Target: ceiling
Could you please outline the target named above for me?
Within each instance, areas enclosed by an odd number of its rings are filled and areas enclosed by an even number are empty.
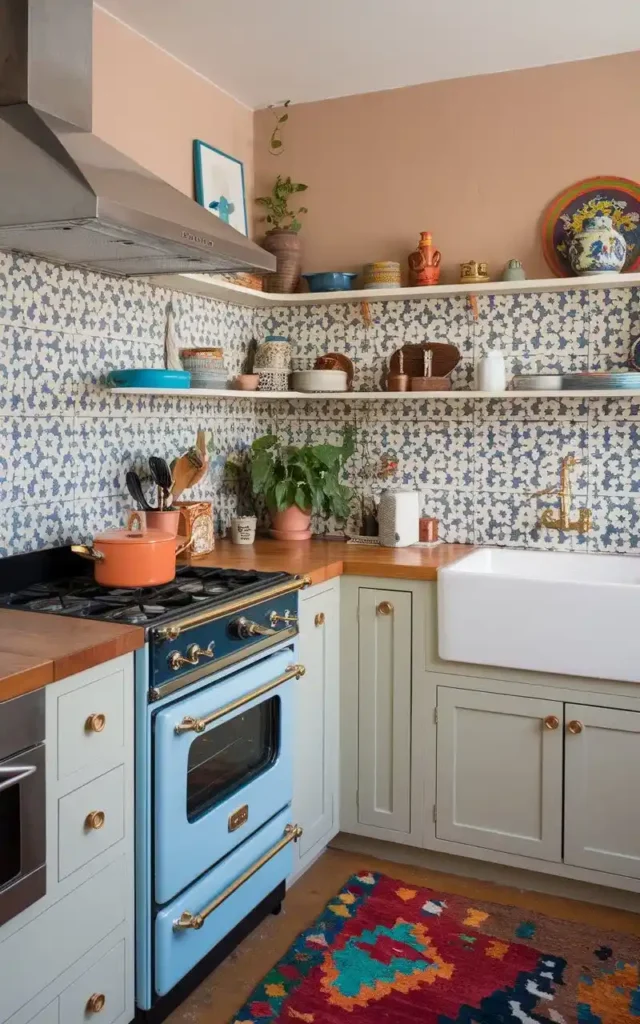
[[[257,108],[289,98],[295,103],[446,79],[543,65],[640,49],[640,2],[633,0],[541,0],[321,0],[179,0],[99,0],[101,6],[250,107]]]

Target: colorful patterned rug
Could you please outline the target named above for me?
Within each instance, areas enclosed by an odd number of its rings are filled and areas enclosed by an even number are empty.
[[[640,1024],[640,938],[619,933],[604,934],[592,928],[504,906],[419,888],[377,873],[353,875],[310,928],[299,935],[282,960],[265,977],[234,1020],[240,1024],[471,1024]]]

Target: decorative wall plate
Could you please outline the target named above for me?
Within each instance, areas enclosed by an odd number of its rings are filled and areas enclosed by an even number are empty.
[[[542,230],[542,241],[545,258],[552,271],[558,276],[574,276],[569,260],[568,249],[573,234],[582,230],[584,220],[599,212],[611,217],[615,228],[623,234],[627,244],[627,257],[624,270],[629,271],[640,269],[640,184],[631,180],[614,176],[600,176],[582,180],[565,189],[551,202],[544,215]]]

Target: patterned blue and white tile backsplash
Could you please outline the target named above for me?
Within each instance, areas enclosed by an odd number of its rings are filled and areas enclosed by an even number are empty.
[[[640,291],[636,289],[481,297],[476,321],[465,299],[436,299],[369,303],[371,322],[366,324],[359,303],[252,310],[169,291],[138,280],[117,279],[26,258],[0,255],[0,556],[85,539],[107,526],[119,525],[130,502],[123,482],[128,468],[143,470],[150,453],[172,458],[191,444],[200,426],[211,431],[216,453],[209,476],[192,496],[214,500],[222,528],[236,511],[235,499],[220,486],[224,457],[272,428],[294,443],[338,440],[343,426],[355,426],[358,448],[347,475],[358,494],[376,495],[387,485],[375,475],[383,455],[397,456],[399,465],[389,484],[409,484],[420,489],[424,514],[438,515],[444,540],[600,551],[640,550],[640,400],[622,396],[608,399],[436,399],[351,403],[303,401],[265,402],[112,395],[101,383],[109,369],[130,366],[162,366],[167,306],[172,303],[181,346],[221,344],[231,373],[239,371],[251,339],[274,330],[289,336],[299,357],[340,350],[354,361],[358,390],[376,390],[391,353],[406,341],[445,340],[457,344],[463,357],[454,374],[454,387],[473,387],[474,361],[492,346],[505,353],[509,373],[624,366],[632,338],[640,336]],[[531,493],[557,484],[560,458],[571,452],[585,459],[575,480],[575,501],[594,508],[594,532],[587,538],[538,529],[536,524],[546,499],[531,499]],[[348,529],[357,530],[360,503],[355,503]],[[318,532],[333,532],[337,524],[316,522]]]

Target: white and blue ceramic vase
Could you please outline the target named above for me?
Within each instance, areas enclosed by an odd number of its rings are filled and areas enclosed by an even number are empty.
[[[573,271],[577,275],[608,274],[621,272],[624,268],[627,252],[626,242],[622,234],[615,229],[611,217],[598,213],[594,217],[585,219],[582,231],[576,233],[570,243],[568,254]]]

